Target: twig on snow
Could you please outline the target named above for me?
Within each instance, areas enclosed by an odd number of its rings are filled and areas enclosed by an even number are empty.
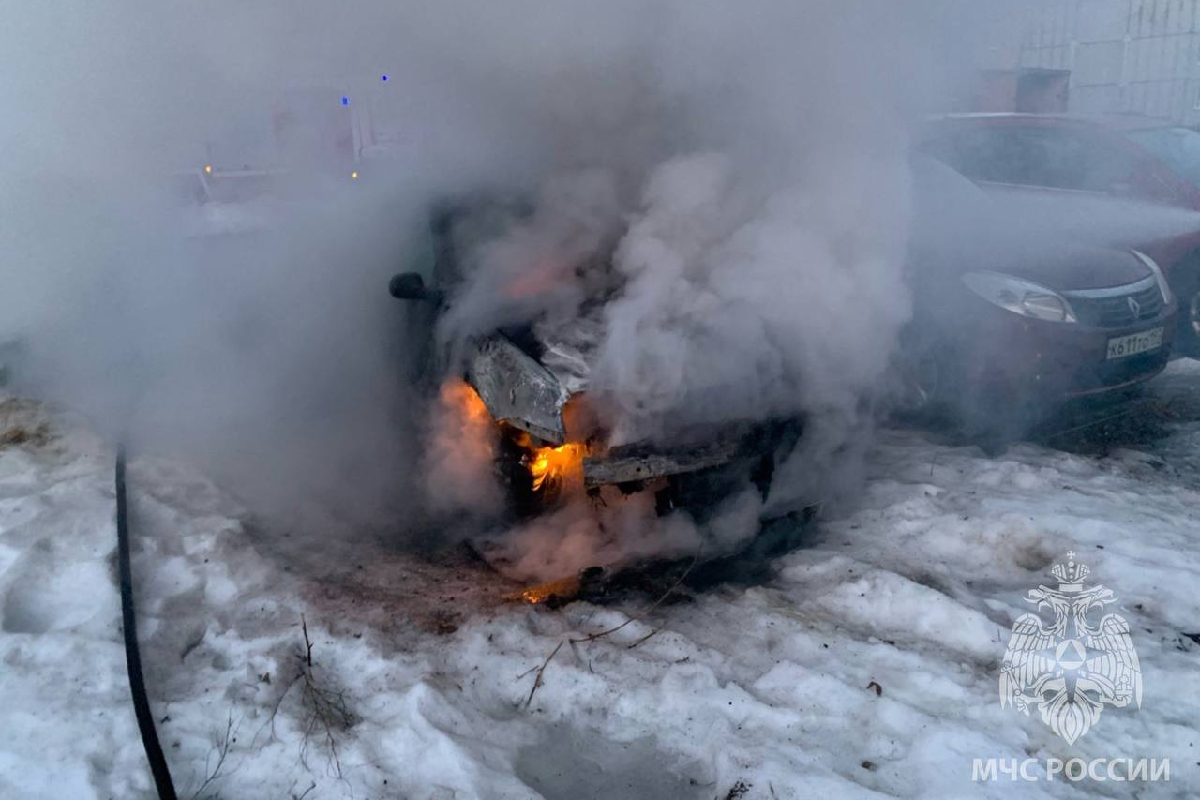
[[[226,727],[223,734],[219,734],[214,737],[214,750],[207,755],[205,761],[205,768],[206,776],[200,786],[192,795],[192,800],[203,800],[204,792],[215,782],[225,776],[224,768],[228,758],[232,744],[236,739],[236,729],[232,717],[232,708],[228,716]],[[216,762],[210,766],[210,762],[214,751],[216,755]]]
[[[348,731],[355,723],[355,718],[346,701],[345,692],[328,686],[317,674],[319,665],[313,658],[314,643],[309,635],[305,615],[300,615],[304,645],[295,653],[296,663],[295,672],[289,677],[278,682],[281,689],[272,706],[268,719],[255,735],[255,741],[264,729],[270,727],[270,739],[277,740],[276,719],[283,702],[298,684],[301,688],[301,704],[305,712],[302,722],[303,731],[299,754],[301,762],[307,767],[307,753],[314,735],[320,732],[336,777],[342,778],[337,732]]]
[[[295,781],[293,784],[291,789],[289,789],[289,794],[292,800],[303,800],[318,786],[314,781],[310,781],[309,787],[304,790],[304,792],[298,795],[293,791],[295,787]]]
[[[306,648],[301,667],[302,701],[309,713],[300,750],[301,761],[307,765],[306,756],[312,735],[320,728],[323,733],[324,743],[329,752],[331,763],[338,778],[342,778],[342,770],[335,731],[346,731],[354,725],[354,718],[347,705],[344,692],[328,688],[317,679],[311,655],[312,645],[307,635],[307,628],[304,624]]]
[[[536,671],[535,679],[532,686],[529,694],[524,704],[527,708],[531,705],[534,695],[543,682],[545,671],[551,661],[559,651],[566,640],[561,640],[554,649],[539,667],[527,671],[517,678],[519,679],[535,671]]]
[[[652,613],[680,586],[690,573],[700,558],[698,554],[680,576],[655,602],[640,615],[631,615],[625,622],[613,627],[596,633],[590,634],[582,638],[569,640],[574,644],[592,642],[617,632],[636,620],[640,621]],[[628,646],[631,648],[644,641],[654,634],[656,630]]]
[[[579,639],[569,638],[561,640],[540,666],[531,668],[517,676],[517,681],[532,673],[536,673],[530,692],[523,704],[526,708],[530,706],[537,689],[541,687],[547,667],[560,650],[564,643],[569,643],[574,651],[577,644],[592,642],[617,632],[632,622],[639,621],[655,611],[683,582],[699,560],[698,554],[674,583],[648,608],[639,616],[630,616],[624,623]],[[661,625],[627,646],[631,649],[646,641],[661,630]]]
[[[643,643],[655,635],[661,630],[661,626],[654,628],[644,636],[638,639],[627,646],[626,649],[632,649]]]
[[[302,622],[302,628],[305,644],[305,657],[307,665],[310,669],[313,665],[312,654],[313,645],[309,638],[305,615],[302,612],[301,616]]]

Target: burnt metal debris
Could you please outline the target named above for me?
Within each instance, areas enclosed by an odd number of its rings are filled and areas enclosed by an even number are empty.
[[[649,452],[642,448],[621,447],[612,449],[606,456],[584,458],[584,486],[633,483],[656,477],[666,477],[694,472],[726,464],[738,456],[744,448],[742,439],[733,437],[689,448],[657,452]]]

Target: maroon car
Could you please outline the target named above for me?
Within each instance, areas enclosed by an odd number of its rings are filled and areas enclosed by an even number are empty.
[[[1062,235],[1058,226],[1009,212],[1003,202],[943,164],[926,157],[913,158],[915,212],[909,266],[914,305],[913,323],[906,333],[902,370],[910,403],[948,409],[979,433],[1016,434],[1044,411],[1070,398],[1116,392],[1151,378],[1166,366],[1175,336],[1177,307],[1165,276],[1152,257],[1130,248],[1104,247]]]
[[[949,115],[937,121],[924,133],[922,151],[936,157],[999,197],[1014,212],[1061,222],[1062,231],[1105,245],[1140,250],[1160,263],[1180,304],[1178,352],[1187,355],[1200,355],[1200,134],[1159,120],[1130,115],[1088,118],[1060,115],[1004,114]]]

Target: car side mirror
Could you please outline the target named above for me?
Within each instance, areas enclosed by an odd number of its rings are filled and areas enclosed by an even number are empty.
[[[440,302],[442,293],[428,290],[421,275],[415,272],[407,272],[395,275],[389,282],[389,292],[394,298],[408,300],[422,300],[434,302]]]

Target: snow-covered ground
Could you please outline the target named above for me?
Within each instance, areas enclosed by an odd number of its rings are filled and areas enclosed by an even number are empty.
[[[571,642],[628,620],[624,612],[577,602],[557,611],[500,601],[513,587],[470,564],[421,561],[380,544],[331,544],[305,564],[255,529],[242,509],[205,479],[176,464],[141,458],[130,467],[141,640],[161,737],[183,798],[546,798],[1071,797],[1194,797],[1200,794],[1200,645],[1183,634],[1200,632],[1200,422],[1172,422],[1168,438],[1093,457],[1024,444],[995,459],[912,432],[886,432],[875,449],[860,509],[817,526],[810,544],[778,560],[774,579],[751,588],[728,586],[659,608],[602,639]],[[0,450],[0,798],[149,798],[153,793],[126,687],[115,570],[111,449],[70,418],[7,399],[0,407],[0,429],[26,431]],[[1070,549],[1118,597],[1117,610],[1130,621],[1144,676],[1142,708],[1106,709],[1098,725],[1069,747],[1038,720],[999,706],[996,680],[1014,618],[1030,608],[1023,598]],[[973,759],[1170,758],[1170,782],[972,781]],[[1166,377],[1194,395],[1200,391],[1200,363],[1181,362]],[[313,666],[307,664],[302,619],[307,625]]]

